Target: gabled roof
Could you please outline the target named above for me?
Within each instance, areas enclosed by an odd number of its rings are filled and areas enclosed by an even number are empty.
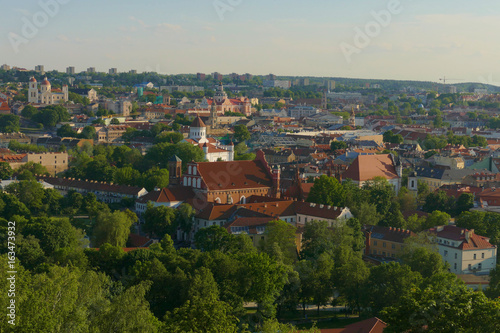
[[[470,230],[450,225],[446,225],[444,226],[440,226],[429,229],[428,231],[436,235],[437,237],[451,240],[459,242],[459,245],[455,247],[462,250],[473,250],[494,248],[496,247],[489,242],[489,238],[475,234],[473,229]],[[443,245],[442,243],[439,245]]]
[[[359,155],[348,168],[343,175],[343,179],[350,179],[356,181],[365,181],[373,179],[375,177],[382,177],[386,179],[394,179],[399,178],[396,171],[395,166],[390,154],[385,155]]]

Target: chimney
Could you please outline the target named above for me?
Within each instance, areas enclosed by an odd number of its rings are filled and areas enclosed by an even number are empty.
[[[366,234],[365,245],[365,255],[369,256],[370,254],[370,246],[371,236],[371,232],[367,232]]]

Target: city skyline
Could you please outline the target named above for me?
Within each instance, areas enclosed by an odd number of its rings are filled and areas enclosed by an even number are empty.
[[[271,73],[281,76],[349,77],[355,78],[435,81],[446,75],[450,83],[477,82],[499,85],[500,71],[493,68],[500,49],[492,43],[499,18],[492,14],[499,5],[489,3],[488,8],[462,1],[435,4],[428,1],[390,0],[375,4],[368,1],[346,4],[318,1],[314,4],[295,1],[266,3],[259,0],[251,2],[233,0],[195,1],[189,6],[183,3],[151,1],[146,5],[127,1],[102,3],[92,0],[84,3],[68,0],[46,0],[40,2],[28,1],[22,5],[10,3],[4,5],[6,16],[0,24],[1,30],[5,32],[0,40],[0,48],[4,50],[0,62],[31,69],[40,64],[47,70],[65,71],[66,67],[73,66],[80,72],[92,67],[105,72],[110,68],[118,68],[119,73],[134,69],[140,72],[151,71],[163,74],[175,74],[205,72],[266,74]]]

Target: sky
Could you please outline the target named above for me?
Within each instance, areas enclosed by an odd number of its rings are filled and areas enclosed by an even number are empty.
[[[62,71],[73,65],[78,73],[94,66],[99,71],[105,71],[114,66],[120,72],[134,69],[139,72],[154,71],[165,74],[198,73],[230,73],[275,74],[279,76],[305,76],[438,81],[446,76],[449,83],[478,82],[500,85],[500,46],[498,34],[500,30],[500,2],[488,0],[469,1],[389,0],[310,0],[150,0],[140,1],[118,0],[30,0],[16,1],[0,0],[0,63],[32,69],[37,65],[44,65],[46,70],[56,69]]]

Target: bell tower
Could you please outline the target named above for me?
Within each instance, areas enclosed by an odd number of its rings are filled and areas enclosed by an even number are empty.
[[[179,185],[181,184],[182,172],[182,161],[178,156],[174,155],[173,157],[169,159],[168,163],[169,175],[169,186],[174,186]]]

